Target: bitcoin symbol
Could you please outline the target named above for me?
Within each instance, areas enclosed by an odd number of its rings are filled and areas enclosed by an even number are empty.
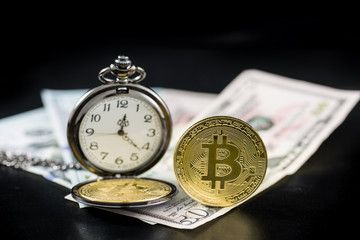
[[[267,167],[267,156],[265,146],[257,132],[247,123],[238,119],[227,116],[214,116],[199,121],[189,128],[181,137],[175,149],[174,160],[175,175],[179,184],[186,194],[203,205],[217,207],[224,207],[233,206],[240,203],[253,194],[263,181]],[[193,219],[184,214],[184,222],[188,223]]]
[[[240,175],[241,171],[241,167],[240,163],[236,161],[239,156],[239,150],[237,146],[228,142],[228,135],[220,135],[223,139],[219,139],[219,135],[216,134],[213,137],[213,142],[209,144],[205,143],[202,144],[202,148],[208,148],[208,162],[207,175],[201,177],[201,180],[206,181],[211,181],[211,188],[214,189],[216,188],[216,182],[219,181],[220,183],[220,189],[224,189],[225,182],[234,180]]]

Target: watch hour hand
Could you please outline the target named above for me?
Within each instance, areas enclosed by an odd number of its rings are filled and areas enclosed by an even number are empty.
[[[126,119],[126,115],[125,113],[122,119],[121,119],[117,122],[120,127],[121,127],[119,131],[118,132],[119,135],[122,136],[125,134],[124,130],[123,130],[125,126],[128,126],[129,125],[129,121],[127,120]]]

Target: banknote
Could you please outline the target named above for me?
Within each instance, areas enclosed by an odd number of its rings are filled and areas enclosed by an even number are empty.
[[[174,131],[170,146],[167,152],[157,165],[138,177],[148,177],[168,181],[178,186],[178,192],[170,202],[153,207],[131,208],[114,210],[104,209],[128,216],[166,225],[176,228],[193,229],[230,211],[233,207],[222,208],[206,207],[189,198],[180,188],[177,184],[172,166],[174,148],[179,137],[188,126],[203,118],[216,115],[224,115],[236,117],[248,122],[256,129],[262,138],[268,150],[269,163],[267,174],[256,194],[271,186],[284,177],[297,171],[322,143],[346,117],[359,99],[359,91],[352,91],[340,90],[283,77],[255,70],[248,70],[239,75],[218,95],[161,88],[156,90],[169,106],[174,121]],[[39,109],[5,119],[0,120],[0,128],[2,132],[0,140],[0,149],[16,151],[35,153],[47,158],[56,159],[67,163],[74,161],[67,145],[66,136],[66,126],[68,117],[76,102],[86,90],[43,90],[42,97],[46,110]],[[52,172],[47,169],[38,170],[39,167],[33,167],[32,172],[42,172],[46,178],[68,187],[72,186],[83,179],[95,177],[85,170],[82,175],[73,171],[66,174],[62,172]],[[42,151],[32,145],[39,146],[39,141]],[[18,141],[20,134],[24,141]],[[22,137],[28,133],[27,139]],[[48,149],[42,145],[48,145]],[[38,135],[38,139],[33,138]]]
[[[183,125],[184,129],[173,135],[177,136],[189,126],[195,122],[206,117],[218,115],[223,115],[236,117],[248,122],[256,129],[262,138],[268,150],[269,163],[267,173],[263,182],[253,196],[270,187],[284,177],[297,171],[322,143],[346,117],[358,101],[360,95],[359,91],[341,90],[283,77],[256,70],[249,70],[242,73],[235,79],[212,101],[204,106],[209,106]],[[113,210],[105,209],[121,214],[151,221],[177,228],[193,229],[230,211],[233,207],[220,208],[208,207],[201,205],[190,198],[179,188],[178,193],[170,202],[154,207],[150,207]],[[174,138],[167,153],[155,167],[146,172],[142,176],[162,179],[177,184],[172,169],[172,156],[177,137]]]
[[[13,153],[14,154],[31,154],[31,156],[46,159],[53,160],[59,163],[64,163],[62,158],[61,153],[54,135],[53,130],[46,112],[44,108],[40,108],[34,110],[8,117],[0,120],[0,150]],[[48,180],[52,181],[68,188],[72,186],[71,181],[63,171],[46,168],[39,166],[28,166],[23,170],[44,176]]]
[[[281,172],[288,174],[292,174],[300,168],[303,164],[316,150],[320,145],[346,117],[359,100],[360,91],[340,90],[303,81],[296,80],[256,70],[248,70],[239,75],[236,79],[225,88],[213,104],[198,115],[195,120],[216,115],[226,115],[239,118],[247,122],[257,130],[266,146],[269,158],[268,172]]]

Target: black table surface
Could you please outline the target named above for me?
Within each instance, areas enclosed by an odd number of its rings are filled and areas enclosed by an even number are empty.
[[[257,22],[222,28],[207,27],[201,30],[194,27],[142,33],[136,33],[130,36],[124,33],[104,38],[91,32],[67,33],[64,29],[56,33],[42,33],[42,29],[34,29],[34,34],[21,40],[22,33],[7,41],[11,53],[6,53],[7,65],[1,80],[0,118],[41,107],[40,90],[44,88],[61,89],[91,88],[99,85],[97,78],[98,71],[107,66],[120,54],[129,55],[135,65],[143,67],[147,71],[146,85],[214,93],[218,93],[242,71],[248,69],[258,69],[289,77],[343,89],[360,90],[360,56],[357,47],[359,36],[352,24],[337,23],[334,18],[288,18],[262,19]],[[356,222],[359,212],[359,205],[356,197],[359,171],[360,109],[358,104],[345,120],[296,173],[285,178],[259,195],[220,217],[193,230],[180,230],[157,224],[153,226],[136,219],[92,208],[81,209],[75,204],[63,198],[70,191],[37,175],[0,166],[0,225],[1,235],[11,239],[302,239],[356,236],[358,229]]]

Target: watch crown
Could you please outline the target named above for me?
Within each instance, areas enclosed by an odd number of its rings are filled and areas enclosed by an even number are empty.
[[[100,71],[98,77],[101,82],[106,83],[111,82],[115,82],[124,84],[131,83],[135,83],[139,82],[145,78],[146,74],[144,70],[140,67],[134,66],[128,56],[120,55],[118,55],[117,59],[115,59],[114,63]],[[115,80],[108,78],[104,77],[106,73],[110,73],[116,77],[116,79]]]
[[[117,59],[115,59],[115,64],[118,68],[123,69],[129,69],[131,66],[131,60],[129,60],[129,57],[123,55],[119,55]]]

